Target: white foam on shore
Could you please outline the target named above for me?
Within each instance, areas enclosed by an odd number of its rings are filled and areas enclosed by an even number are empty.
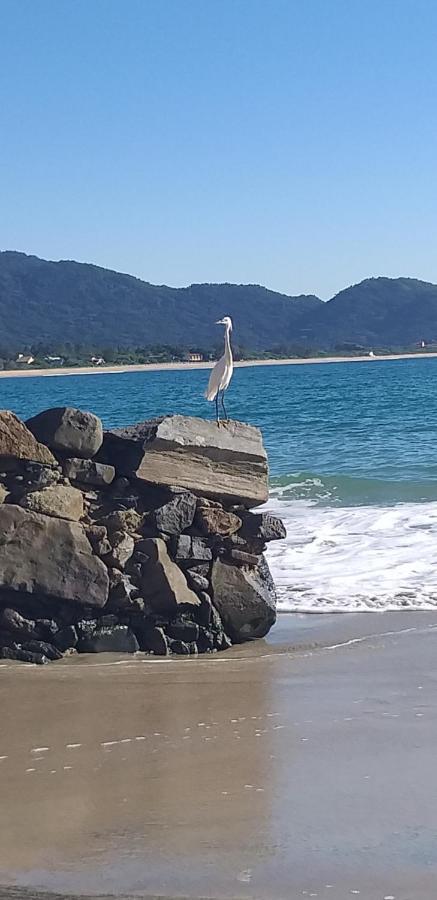
[[[321,507],[309,500],[283,500],[272,496],[266,508],[282,518],[287,528],[287,539],[269,544],[267,556],[278,591],[278,607],[280,611],[337,612],[410,609],[415,610],[432,610],[437,608],[437,503],[404,503],[393,506]]]

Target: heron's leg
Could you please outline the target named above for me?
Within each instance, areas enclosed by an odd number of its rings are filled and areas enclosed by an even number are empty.
[[[218,405],[219,399],[219,391],[217,391],[215,399],[216,407],[216,418],[217,426],[220,427],[219,407]]]
[[[224,414],[225,420],[226,421],[228,421],[228,417],[224,401],[224,395],[225,391],[223,390],[221,394],[221,402]]]

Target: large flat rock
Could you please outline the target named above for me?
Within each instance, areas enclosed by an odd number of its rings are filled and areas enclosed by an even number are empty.
[[[108,599],[109,582],[107,570],[102,561],[92,554],[92,549],[81,524],[29,511],[13,504],[3,504],[0,508],[0,600],[2,590],[15,591],[58,598],[90,606],[103,607]]]
[[[262,504],[268,498],[268,465],[260,429],[240,422],[231,421],[219,428],[215,422],[197,418],[174,415],[144,422],[136,425],[105,432],[101,456],[104,461],[115,466],[118,475],[135,476],[144,481],[156,485],[177,485],[193,492],[198,495],[231,503],[240,503],[248,508]]]

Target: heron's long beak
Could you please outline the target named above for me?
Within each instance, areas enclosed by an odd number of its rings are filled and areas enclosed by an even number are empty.
[[[215,324],[224,324],[223,318],[222,320],[218,320]]]

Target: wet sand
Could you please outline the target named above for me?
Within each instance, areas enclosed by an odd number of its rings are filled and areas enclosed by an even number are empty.
[[[0,667],[0,886],[0,900],[37,896],[39,891],[61,896],[235,898],[344,900],[356,896],[361,900],[435,900],[437,892],[437,794],[435,768],[437,737],[437,612],[307,616],[283,615],[268,639],[209,658],[152,660],[105,656],[72,658],[40,669],[8,662]]]
[[[37,369],[0,370],[0,378],[51,376],[119,374],[129,372],[181,370],[200,369],[212,369],[216,361],[211,362],[175,362],[104,366],[68,367]],[[394,360],[437,357],[437,351],[428,353],[417,353],[391,354],[371,357],[367,355],[350,357],[335,356],[329,357],[247,360],[235,362],[233,366],[237,367],[319,364],[329,363],[380,362],[386,360]]]

